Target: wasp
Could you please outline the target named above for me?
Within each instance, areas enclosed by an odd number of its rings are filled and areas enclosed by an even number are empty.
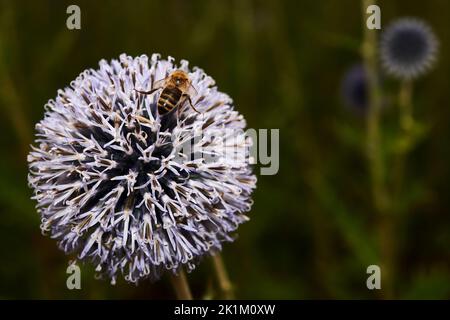
[[[198,113],[200,113],[194,106],[191,100],[191,96],[197,93],[187,73],[181,70],[175,70],[165,78],[164,78],[155,82],[151,91],[142,91],[135,89],[137,92],[148,95],[162,89],[162,90],[157,102],[157,107],[159,115],[162,116],[177,108],[177,116],[186,102]]]

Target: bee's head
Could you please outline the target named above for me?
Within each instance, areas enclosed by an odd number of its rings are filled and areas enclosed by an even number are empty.
[[[183,87],[188,85],[189,83],[189,78],[186,72],[185,72],[181,70],[177,70],[173,72],[170,77],[170,81],[176,86],[179,87]]]

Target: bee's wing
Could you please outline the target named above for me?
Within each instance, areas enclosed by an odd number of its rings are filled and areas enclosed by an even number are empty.
[[[196,89],[192,84],[193,83],[189,83],[189,86],[187,92],[191,97],[197,95],[198,93]]]
[[[155,89],[163,88],[165,84],[167,79],[168,79],[168,76],[164,78],[153,82],[152,89],[152,90]]]

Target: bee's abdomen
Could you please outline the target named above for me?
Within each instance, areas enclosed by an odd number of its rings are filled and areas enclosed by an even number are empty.
[[[175,87],[176,88],[166,88],[162,91],[158,100],[158,111],[160,115],[163,115],[169,112],[176,107],[180,99],[182,94],[181,90]]]

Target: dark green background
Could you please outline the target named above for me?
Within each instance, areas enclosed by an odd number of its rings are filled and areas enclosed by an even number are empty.
[[[192,66],[199,66],[215,79],[220,89],[232,96],[238,109],[247,119],[250,128],[280,128],[280,170],[276,176],[259,176],[250,222],[240,227],[238,241],[224,246],[224,257],[238,297],[288,299],[323,298],[450,298],[450,196],[449,59],[450,2],[443,0],[418,1],[398,0],[381,1],[383,27],[397,17],[416,16],[429,21],[441,42],[439,60],[433,71],[415,83],[413,104],[416,119],[428,129],[408,155],[404,188],[392,201],[403,208],[401,216],[386,218],[392,227],[390,242],[379,242],[379,218],[374,209],[365,149],[366,122],[364,116],[354,114],[342,104],[339,93],[340,81],[346,69],[361,60],[362,11],[360,2],[355,0],[287,1],[10,1],[1,0],[0,5],[0,293],[0,298],[173,298],[174,294],[166,278],[156,283],[143,282],[137,287],[120,282],[114,287],[106,281],[94,280],[92,266],[82,266],[82,291],[68,291],[65,285],[68,258],[58,250],[54,241],[40,235],[39,222],[27,183],[26,155],[33,140],[34,124],[43,117],[44,104],[86,68],[96,68],[99,60],[115,58],[122,53],[133,55],[159,53],[189,60]],[[388,148],[398,132],[397,96],[399,85],[387,77],[383,83],[385,104],[382,120],[383,148]],[[381,286],[394,288],[389,297],[385,290],[369,291],[366,287],[366,266],[381,263],[383,253],[393,248],[394,253],[395,278]],[[195,297],[202,298],[213,279],[210,262],[206,260],[189,276]],[[82,29],[71,31],[66,28],[66,7],[75,3],[81,7]],[[389,152],[385,151],[386,166],[390,170]]]

